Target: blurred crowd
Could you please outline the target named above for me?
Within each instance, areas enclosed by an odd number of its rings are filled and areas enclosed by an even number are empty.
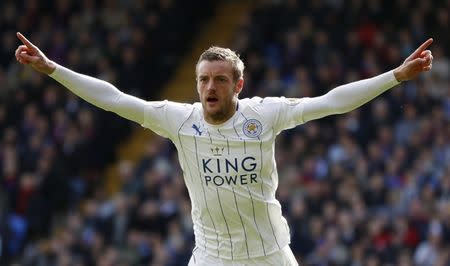
[[[432,71],[413,81],[403,83],[364,106],[350,113],[309,122],[279,135],[276,154],[280,180],[277,195],[291,229],[291,247],[298,260],[307,265],[418,265],[450,265],[450,58],[449,19],[450,1],[408,1],[404,0],[332,1],[260,0],[252,12],[242,20],[231,45],[242,57],[246,65],[245,87],[241,97],[262,96],[310,97],[320,95],[341,84],[372,76],[396,67],[420,44],[429,37],[435,38],[431,48],[434,58]],[[121,191],[109,198],[100,184],[102,166],[112,160],[115,143],[126,135],[131,124],[104,111],[99,111],[62,89],[50,79],[19,66],[13,59],[13,52],[17,45],[14,32],[18,30],[28,34],[51,58],[72,68],[110,81],[126,92],[145,98],[157,98],[157,92],[147,88],[157,88],[168,78],[179,57],[188,46],[181,47],[181,40],[188,42],[211,11],[208,1],[174,1],[84,1],[59,1],[43,6],[36,1],[0,3],[0,50],[0,165],[0,263],[15,261],[23,265],[186,265],[193,249],[193,234],[189,200],[174,147],[168,140],[156,137],[146,144],[145,153],[138,163],[120,161]]]
[[[190,3],[181,0],[129,1],[103,0],[13,1],[0,1],[0,265],[7,265],[12,261],[19,261],[21,265],[65,265],[64,258],[74,264],[94,265],[109,253],[101,248],[101,254],[93,253],[90,248],[94,237],[84,231],[88,219],[89,204],[81,204],[88,199],[105,197],[103,172],[105,166],[114,161],[117,144],[126,138],[134,125],[114,114],[96,108],[73,95],[51,79],[15,62],[14,53],[19,43],[15,33],[19,30],[46,53],[49,58],[80,72],[92,75],[111,82],[125,92],[147,99],[158,98],[158,90],[168,79],[196,36],[204,21],[214,14],[214,4],[206,0],[201,0]],[[75,230],[64,225],[71,216],[74,221],[77,216],[84,234],[78,234]],[[75,237],[72,243],[60,243],[62,235]],[[80,259],[76,259],[78,252],[71,249],[75,243],[80,245]],[[71,231],[64,235],[59,226]],[[204,13],[200,7],[210,11]]]

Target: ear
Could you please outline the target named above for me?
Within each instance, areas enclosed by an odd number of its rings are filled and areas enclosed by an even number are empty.
[[[240,78],[237,82],[235,86],[235,92],[238,96],[241,91],[242,91],[244,83],[244,79],[242,78]]]

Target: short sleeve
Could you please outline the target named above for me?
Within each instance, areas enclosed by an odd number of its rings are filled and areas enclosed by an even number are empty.
[[[171,139],[176,135],[180,127],[185,120],[190,116],[193,111],[193,106],[190,104],[178,103],[165,100],[166,101],[151,101],[147,102],[145,109],[144,120],[142,126],[149,129],[153,131],[160,136],[165,137]]]

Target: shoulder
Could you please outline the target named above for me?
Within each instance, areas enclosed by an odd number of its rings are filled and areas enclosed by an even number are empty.
[[[148,101],[147,104],[148,108],[157,110],[158,109],[159,109],[169,114],[173,113],[178,114],[181,112],[184,113],[188,113],[192,112],[195,108],[193,104],[184,103],[176,102],[165,100],[161,101]]]
[[[184,123],[191,117],[195,110],[195,106],[192,104],[175,102],[171,101],[163,100],[165,101],[151,101],[147,102],[147,104],[143,126],[152,130],[158,134],[165,137],[172,138],[179,128]]]
[[[198,110],[202,110],[202,104],[200,102],[196,102],[191,105],[193,109]]]
[[[274,97],[251,97],[253,98],[249,98],[241,99],[239,102],[242,107],[245,108],[245,107],[255,109],[273,108],[280,105],[290,105],[290,106],[299,104],[303,100],[300,98],[296,98]]]
[[[307,98],[296,98],[274,97],[267,97],[263,98],[259,97],[254,97],[250,99],[243,99],[242,102],[245,106],[242,108],[242,112],[256,115],[263,121],[267,123],[272,123],[277,132],[304,123],[302,119],[302,114],[304,106],[304,100]]]
[[[162,101],[147,101],[147,109],[146,113],[148,117],[146,118],[156,121],[160,121],[160,123],[171,123],[175,122],[176,123],[185,119],[190,116],[195,109],[195,106],[192,104],[176,102],[166,100]]]
[[[193,114],[198,112],[201,107],[201,104],[200,106],[196,103],[192,104],[188,103],[184,103],[167,101],[167,110],[170,114],[171,118],[175,121],[181,122],[189,118]]]
[[[258,106],[263,102],[264,98],[258,97],[251,97],[253,98],[248,98],[240,99],[239,102],[239,108],[242,110],[248,109],[248,108],[252,109]]]
[[[194,109],[194,104],[184,103],[171,101],[165,100],[164,101],[156,102],[157,103],[161,106],[167,106],[171,108],[178,109],[186,110],[190,110]]]
[[[276,102],[269,98],[265,97],[266,98],[258,97],[253,97],[251,98],[246,98],[239,100],[239,111],[246,117],[258,117],[259,120],[263,120],[267,122],[273,120],[274,114],[274,110],[279,108],[274,108],[273,103]]]

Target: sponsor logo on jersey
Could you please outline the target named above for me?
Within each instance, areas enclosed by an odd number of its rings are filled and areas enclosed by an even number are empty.
[[[201,158],[201,170],[203,174],[204,179],[207,186],[212,185],[218,186],[227,185],[246,185],[254,183],[258,183],[257,180],[258,175],[256,174],[258,164],[256,159],[251,156],[243,158]]]
[[[247,137],[254,138],[258,138],[260,135],[262,131],[262,126],[261,122],[255,119],[250,119],[246,121],[243,126],[243,132]]]

